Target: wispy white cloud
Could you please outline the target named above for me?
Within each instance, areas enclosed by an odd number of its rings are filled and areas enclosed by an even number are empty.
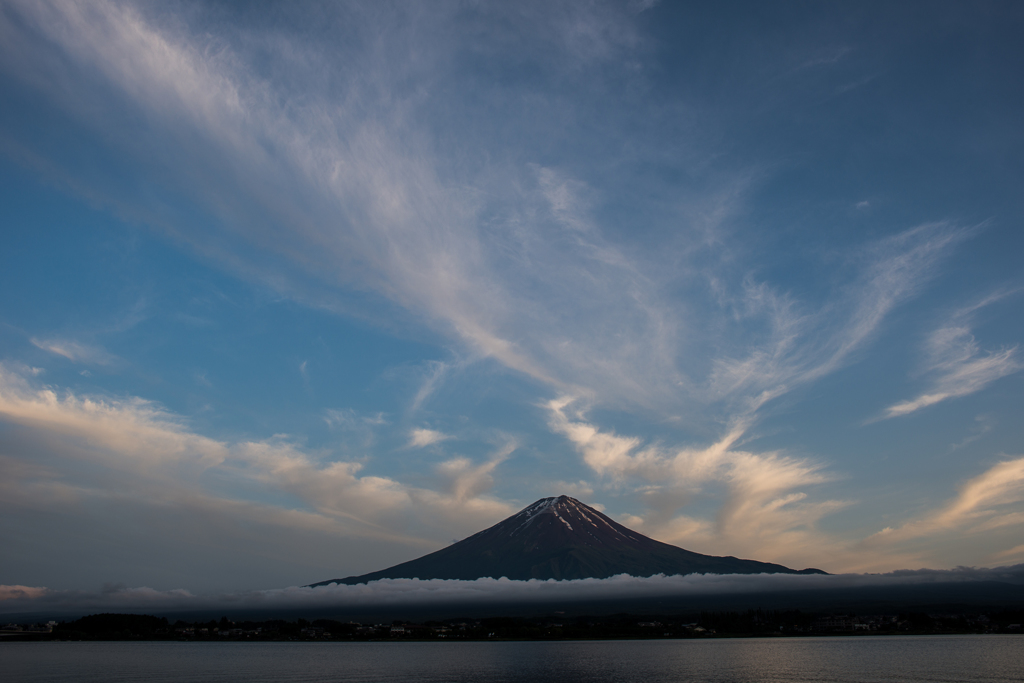
[[[344,427],[351,428],[357,425],[362,426],[370,426],[374,427],[388,424],[388,420],[384,413],[380,412],[369,414],[359,414],[355,410],[349,409],[342,410],[336,409],[328,409],[324,411],[324,421],[331,427]]]
[[[885,419],[907,415],[949,399],[962,397],[978,392],[996,380],[1015,373],[1024,368],[1018,357],[1018,346],[1011,347],[989,352],[982,352],[969,326],[971,315],[980,309],[1003,298],[1008,293],[1000,292],[955,313],[946,325],[935,330],[929,335],[925,347],[925,361],[924,373],[932,378],[929,389],[915,398],[897,403],[888,407],[879,419]]]
[[[448,440],[452,439],[453,437],[442,432],[425,428],[416,428],[410,431],[409,436],[408,448],[421,448]]]
[[[932,388],[914,399],[898,403],[888,407],[883,417],[888,418],[903,416],[948,399],[961,397],[978,392],[993,381],[1017,372],[1023,367],[1017,359],[1017,346],[980,357],[973,357],[957,360],[951,359],[941,364],[940,376],[936,379]],[[940,330],[957,337],[961,347],[973,356],[977,352],[974,339],[967,330]]]
[[[733,303],[740,316],[762,318],[765,322],[763,341],[746,350],[746,356],[720,356],[714,359],[708,388],[712,397],[730,400],[734,406],[734,419],[748,419],[769,402],[799,386],[818,380],[849,363],[852,355],[873,339],[885,319],[894,308],[918,293],[953,246],[967,238],[973,231],[942,223],[919,226],[865,247],[855,260],[859,261],[856,276],[842,295],[830,300],[820,310],[813,310],[763,283],[745,281],[742,295]]]
[[[377,443],[380,428],[389,424],[389,419],[383,412],[364,414],[352,409],[326,409],[323,414],[323,419],[330,430],[345,435],[363,449],[369,449]]]
[[[693,207],[678,240],[686,244],[670,262],[659,249],[630,242],[596,218],[602,195],[567,170],[537,164],[498,145],[486,155],[433,144],[450,111],[407,83],[453,57],[451,7],[441,5],[428,15],[395,10],[373,15],[380,44],[303,41],[265,29],[240,37],[225,28],[194,33],[133,5],[101,1],[88,5],[16,2],[10,5],[21,21],[1,20],[7,64],[33,63],[14,72],[111,140],[126,142],[101,113],[112,106],[127,107],[158,133],[124,147],[140,150],[142,172],[160,158],[159,174],[212,217],[205,225],[178,221],[131,194],[109,198],[241,272],[312,304],[335,310],[349,311],[348,289],[374,292],[459,345],[469,356],[490,358],[563,392],[615,407],[631,406],[678,417],[729,422],[842,365],[870,339],[892,308],[913,295],[963,232],[945,224],[919,227],[875,245],[850,283],[818,306],[749,277],[747,268],[708,273],[707,263],[728,261],[718,230],[750,181],[741,173],[709,191],[722,205],[706,211]],[[507,10],[510,26],[527,26],[537,49],[558,51],[567,75],[640,45],[625,10],[600,3],[550,8]],[[287,78],[250,64],[248,46],[265,42],[296,61]],[[320,78],[340,59],[357,74],[342,87],[321,87]],[[502,140],[478,117],[464,122],[466,140]],[[448,370],[436,365],[411,404],[417,410]],[[77,82],[101,85],[117,95],[114,101]],[[472,155],[490,158],[485,169],[466,162]],[[721,296],[707,297],[707,277]],[[25,26],[47,39],[29,40]],[[301,99],[288,96],[293,88],[305,89]],[[471,49],[492,49],[485,40]]]
[[[515,440],[510,440],[501,447],[486,462],[475,464],[467,458],[461,457],[445,461],[438,466],[438,472],[448,483],[447,489],[455,501],[462,501],[471,500],[490,490],[494,483],[493,473],[496,468],[509,457],[518,448]]]
[[[260,441],[227,442],[192,432],[186,421],[156,404],[136,398],[120,399],[85,397],[34,384],[10,368],[0,364],[0,420],[23,427],[29,443],[46,444],[27,451],[50,454],[33,458],[37,463],[52,461],[54,467],[28,466],[14,452],[4,457],[4,499],[12,504],[27,497],[58,504],[83,497],[111,496],[130,499],[133,505],[199,508],[216,517],[261,519],[276,526],[317,530],[322,533],[379,538],[419,547],[432,535],[447,539],[452,531],[476,531],[481,519],[497,521],[514,510],[511,505],[486,495],[492,484],[490,473],[509,453],[504,450],[483,467],[462,467],[448,488],[436,490],[406,485],[392,478],[363,473],[365,462],[332,460],[329,453],[307,452],[283,435]],[[288,494],[296,501],[290,504],[263,502],[273,492]],[[228,493],[218,485],[225,480],[233,482]],[[408,535],[415,528],[418,536]]]
[[[453,369],[454,364],[441,361],[429,361],[422,382],[413,399],[410,406],[410,411],[415,412],[419,410],[427,400],[437,389],[443,382],[446,377]]]
[[[801,70],[810,68],[831,66],[839,62],[848,56],[853,50],[847,46],[838,46],[824,51],[819,55],[807,60],[798,66],[796,70]]]
[[[950,443],[950,451],[956,450],[982,438],[992,430],[994,426],[994,421],[989,417],[985,415],[978,415],[975,419],[975,424],[970,430],[970,434],[957,443]]]
[[[187,188],[215,162],[207,151],[215,149],[219,158],[239,160],[234,169],[253,169],[235,184],[251,194],[239,197],[218,194],[215,203],[236,202],[230,210],[248,213],[241,205],[261,206],[245,231],[254,244],[286,243],[305,275],[336,285],[338,272],[350,274],[352,281],[377,290],[479,353],[556,386],[600,385],[636,401],[652,392],[628,365],[646,363],[645,380],[675,375],[666,338],[671,335],[670,317],[651,302],[657,285],[646,280],[621,252],[602,239],[593,226],[581,233],[577,228],[589,220],[572,194],[581,185],[543,168],[525,179],[526,192],[506,198],[488,186],[469,194],[451,187],[465,184],[465,179],[440,177],[446,159],[422,154],[422,134],[389,102],[404,95],[395,91],[376,103],[358,85],[340,101],[325,101],[281,110],[271,90],[281,84],[256,79],[224,45],[215,54],[175,32],[148,22],[142,12],[124,4],[100,3],[86,11],[66,5],[21,5],[22,14],[70,55],[116,88],[174,140],[196,135],[205,141],[201,148],[185,146],[179,151],[193,156],[183,183]],[[622,37],[603,6],[591,13],[560,10],[550,26],[564,28],[558,40],[572,51],[597,56]],[[478,198],[507,202],[507,218],[485,242],[479,229]],[[391,88],[385,71],[399,63],[373,67],[378,57],[367,58],[366,89]],[[314,201],[295,205],[275,187],[291,187],[301,179]],[[209,252],[206,233],[175,225],[172,230]],[[296,291],[291,277],[281,270],[261,277]],[[288,167],[291,180],[278,182],[274,169]],[[324,118],[323,111],[340,109],[352,115]],[[217,254],[244,269],[233,252]],[[551,224],[575,232],[568,241]],[[66,106],[81,112],[84,101],[71,101]],[[196,198],[209,204],[214,200],[199,191]],[[51,79],[43,76],[35,83],[46,88]],[[586,329],[574,331],[572,325],[589,322]],[[624,339],[622,329],[636,329]],[[552,288],[563,294],[551,300]]]
[[[595,329],[576,334],[558,320],[601,285],[604,304],[628,313],[639,291],[637,269],[596,237],[572,241],[544,237],[551,221],[567,227],[579,221],[549,180],[554,172],[543,168],[524,194],[503,198],[490,186],[465,192],[465,178],[441,176],[450,160],[429,154],[428,131],[416,128],[407,112],[416,98],[396,88],[391,71],[410,68],[399,50],[382,63],[377,53],[347,55],[363,74],[341,98],[283,107],[275,89],[285,84],[256,77],[226,44],[211,50],[208,37],[192,38],[171,27],[159,25],[132,5],[102,2],[87,9],[60,4],[15,4],[24,19],[94,78],[98,76],[172,140],[201,139],[200,145],[185,142],[167,162],[180,157],[187,166],[176,167],[182,187],[218,215],[250,216],[243,233],[228,225],[225,234],[291,257],[291,265],[279,262],[260,278],[299,294],[301,281],[320,280],[329,289],[340,284],[376,290],[477,353],[547,382],[569,385],[588,373],[613,375],[620,386],[628,376],[603,357],[605,350],[637,358],[649,355],[633,349],[642,334],[620,341]],[[609,8],[601,5],[588,10],[562,7],[544,23],[555,31],[547,39],[587,62],[630,42]],[[510,216],[493,242],[482,240],[479,200],[509,202]],[[238,261],[238,251],[218,250],[206,231],[175,224],[168,229],[243,271],[254,267]],[[543,281],[552,268],[503,268],[510,245],[522,257],[571,266],[555,284]],[[77,115],[89,108],[89,90],[50,92]],[[228,159],[234,190],[211,194],[199,176],[221,176]],[[404,22],[416,17],[384,13],[381,31],[403,33]],[[546,311],[548,284],[567,287],[563,305]],[[18,73],[48,91],[51,75],[32,70]],[[430,60],[445,40],[418,46],[416,60]],[[15,26],[5,23],[5,34],[28,49]],[[293,44],[292,48],[315,63],[326,58]],[[563,359],[574,359],[569,371],[555,370]],[[588,340],[604,340],[606,349],[591,349]],[[609,329],[619,321],[599,320],[601,329]],[[515,312],[536,311],[525,320]],[[555,322],[549,334],[537,333]],[[586,321],[587,311],[572,318]],[[303,273],[288,272],[297,264]]]
[[[998,561],[1006,561],[1020,558],[1024,558],[1024,544],[1021,544],[1012,548],[996,553],[992,557],[993,560]]]
[[[815,530],[815,524],[824,516],[846,505],[840,501],[828,500],[811,503],[802,489],[830,480],[819,464],[777,453],[753,453],[735,448],[747,425],[737,424],[719,441],[704,448],[669,449],[660,444],[645,444],[641,438],[620,436],[586,421],[582,413],[570,414],[571,402],[565,398],[548,403],[551,429],[569,439],[595,473],[640,492],[650,511],[642,517],[628,519],[645,533],[665,541],[682,544],[702,552],[719,552],[727,547],[729,555],[737,553],[791,563],[812,556],[811,548],[825,542],[825,536]],[[710,484],[725,485],[727,492],[712,520],[678,514],[685,504],[700,496],[704,487]]]
[[[155,404],[141,400],[86,397],[36,384],[37,380],[0,365],[0,420],[19,427],[18,446],[0,457],[0,496],[15,509],[82,510],[117,502],[121,520],[134,518],[155,505],[163,516],[188,512],[209,527],[224,523],[254,525],[293,534],[299,531],[319,538],[377,539],[423,551],[454,534],[469,534],[512,513],[515,507],[489,495],[497,469],[517,447],[510,439],[482,463],[454,457],[437,465],[438,486],[431,488],[365,472],[365,462],[331,460],[329,453],[309,452],[283,436],[257,441],[230,442],[206,437],[190,429],[186,421]],[[1024,524],[1024,458],[1006,460],[967,482],[955,499],[938,510],[863,540],[822,532],[815,523],[843,504],[840,500],[811,500],[806,490],[830,477],[815,463],[775,453],[753,453],[736,447],[742,428],[704,449],[669,449],[605,431],[569,411],[569,404],[556,402],[549,408],[552,428],[567,437],[599,477],[638,492],[649,511],[639,519],[624,520],[648,534],[702,552],[745,555],[795,566],[820,565],[823,551],[841,566],[885,566],[929,556],[905,547],[909,540],[946,538],[967,533],[980,537]],[[725,486],[727,494],[712,517],[679,514],[679,510],[708,486]]]
[[[814,499],[810,493],[814,486],[836,479],[820,463],[775,452],[755,453],[736,447],[746,428],[737,424],[723,439],[704,448],[670,448],[638,438],[621,436],[587,421],[583,413],[573,412],[571,402],[564,398],[548,404],[551,430],[566,437],[580,453],[586,465],[616,488],[635,492],[648,508],[640,516],[630,515],[623,522],[658,539],[710,554],[731,554],[770,560],[797,567],[836,563],[835,568],[886,568],[902,562],[950,562],[941,545],[970,532],[990,546],[1006,542],[1000,531],[1024,523],[1024,458],[1004,461],[965,483],[959,496],[941,509],[867,537],[824,532],[818,524],[824,517],[855,504],[850,500]],[[715,501],[712,515],[686,514],[687,505]],[[726,494],[704,495],[704,488],[724,485]]]
[[[865,539],[864,546],[890,545],[945,534],[976,534],[1004,527],[1024,524],[1024,510],[1020,504],[1024,501],[1024,456],[999,462],[983,473],[967,481],[956,497],[943,506],[896,527],[889,527]]]
[[[63,357],[73,362],[93,365],[108,366],[115,364],[118,360],[117,356],[109,353],[100,347],[82,343],[74,340],[55,338],[47,339],[31,338],[31,343],[38,348]]]

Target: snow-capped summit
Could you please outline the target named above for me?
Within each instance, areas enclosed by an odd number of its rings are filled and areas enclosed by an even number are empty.
[[[319,582],[312,586],[335,583],[354,584],[385,578],[458,579],[470,580],[483,577],[517,579],[562,579],[603,578],[623,573],[638,576],[702,573],[825,573],[815,569],[794,570],[781,565],[728,557],[702,555],[651,539],[618,523],[596,510],[571,497],[563,495],[538,500],[515,515],[470,537],[423,557],[369,574]]]
[[[537,520],[550,521],[541,516],[545,514],[553,515],[556,520],[565,526],[566,531],[584,535],[584,543],[596,541],[604,534],[610,533],[626,539],[639,540],[630,530],[615,523],[588,506],[569,496],[560,496],[541,499],[514,516],[504,521],[499,526],[506,525],[513,528],[508,535],[513,536],[525,530]]]

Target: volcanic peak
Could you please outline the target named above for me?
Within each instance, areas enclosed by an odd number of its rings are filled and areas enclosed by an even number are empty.
[[[356,584],[386,578],[453,579],[471,580],[484,577],[498,578],[505,577],[516,580],[602,578],[622,574],[642,576],[700,573],[796,573],[791,569],[780,565],[736,558],[702,555],[654,540],[619,524],[602,513],[567,495],[539,499],[518,513],[461,541],[417,559],[369,574],[325,581],[313,585],[336,583]],[[825,573],[815,569],[806,569],[798,573]]]

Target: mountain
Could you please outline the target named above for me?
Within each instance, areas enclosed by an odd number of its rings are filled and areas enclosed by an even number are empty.
[[[735,574],[776,573],[827,573],[817,569],[794,570],[781,565],[735,558],[703,555],[651,539],[618,523],[596,510],[565,495],[539,500],[512,517],[461,541],[417,559],[363,575],[324,581],[310,585],[314,587],[336,583],[352,585],[387,578],[452,579],[472,580],[483,577],[506,577],[514,580],[604,578],[624,573],[639,577],[699,573]]]

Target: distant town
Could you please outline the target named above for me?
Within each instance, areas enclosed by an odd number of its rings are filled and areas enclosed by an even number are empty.
[[[129,614],[95,614],[71,621],[26,624],[8,623],[0,629],[0,642],[16,640],[97,641],[121,640],[204,641],[377,641],[400,640],[571,640],[754,637],[860,636],[869,635],[1023,633],[1024,609],[972,614],[909,613],[893,615],[815,614],[792,611],[750,610],[746,612],[702,612],[698,617],[633,615],[589,616],[567,617],[558,614],[532,618],[509,617],[367,624],[326,619],[306,620],[231,621],[227,618],[202,622],[171,621],[163,617]]]

